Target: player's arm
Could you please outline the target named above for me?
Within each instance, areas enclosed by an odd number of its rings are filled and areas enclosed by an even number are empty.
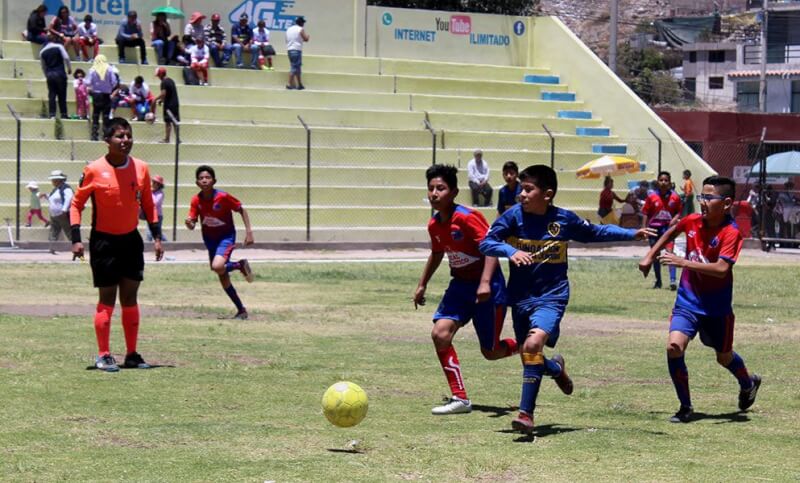
[[[642,219],[642,223],[641,228],[646,228],[649,223],[652,209],[651,208],[651,203],[649,197],[645,201],[645,203],[641,209]]]
[[[639,261],[639,269],[646,278],[648,274],[657,254],[676,238],[683,230],[681,224],[677,224],[670,227],[656,242],[650,249],[646,255]]]
[[[732,262],[723,258],[719,258],[715,263],[705,263],[688,260],[673,253],[665,251],[658,257],[659,262],[666,265],[679,267],[697,272],[704,275],[712,276],[718,278],[724,278],[731,269]]]
[[[199,205],[199,200],[197,197],[193,197],[190,203],[190,207],[188,215],[185,221],[186,227],[190,230],[194,230],[198,219]]]
[[[248,213],[243,206],[240,211],[240,214],[244,223],[246,232],[245,236],[244,245],[247,246],[254,244],[254,238],[249,217]]]
[[[595,225],[587,221],[580,218],[573,213],[569,222],[571,229],[570,239],[585,243],[599,242],[618,241],[643,240],[650,236],[656,236],[657,232],[653,229],[649,228],[631,229],[623,228],[613,224],[603,225]]]
[[[485,302],[490,299],[492,294],[491,287],[491,281],[496,269],[498,265],[498,258],[486,255],[480,281],[476,294],[476,299],[477,303]]]
[[[444,252],[437,252],[431,251],[422,273],[419,283],[412,298],[416,310],[420,306],[425,305],[425,294],[428,282],[438,268],[444,256]]]
[[[87,201],[94,191],[93,180],[93,172],[88,165],[84,170],[79,182],[79,186],[72,199],[69,205],[69,211],[71,230],[72,252],[74,257],[81,258],[84,256],[84,247],[81,241],[81,234],[80,229],[81,219],[81,215]]]
[[[514,209],[510,209],[503,214],[494,221],[489,231],[478,246],[481,253],[488,257],[507,257],[517,266],[522,264],[526,265],[530,263],[522,263],[526,252],[520,251],[509,244],[506,241],[513,233],[511,229],[513,219],[511,214]]]

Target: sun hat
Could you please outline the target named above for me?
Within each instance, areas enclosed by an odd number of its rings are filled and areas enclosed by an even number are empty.
[[[152,181],[154,181],[158,183],[162,186],[165,186],[165,181],[162,175],[155,175],[152,177]]]
[[[57,180],[55,179],[66,180],[67,176],[60,170],[53,170],[50,175],[48,179],[51,180]]]
[[[30,181],[26,186],[26,188],[31,189],[37,189],[39,188],[38,183],[34,182],[36,181]]]
[[[206,17],[203,13],[196,11],[191,14],[191,16],[189,22],[191,24],[193,24],[198,21],[205,19]]]

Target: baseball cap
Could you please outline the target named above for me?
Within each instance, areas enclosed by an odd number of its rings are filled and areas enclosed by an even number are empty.
[[[165,67],[157,67],[155,71],[155,75],[156,77],[160,77],[163,75],[165,76],[167,72]]]
[[[221,18],[219,13],[213,13],[211,17],[211,20],[214,21],[219,21]]]
[[[34,182],[36,181],[30,181],[26,186],[26,188],[31,189],[37,189],[39,188],[38,183]]]
[[[248,13],[242,13],[239,18],[239,20],[248,20],[249,18],[250,17],[246,14]]]
[[[295,22],[296,24],[301,26],[305,24],[306,22],[306,20],[304,16],[298,16],[295,20]]]

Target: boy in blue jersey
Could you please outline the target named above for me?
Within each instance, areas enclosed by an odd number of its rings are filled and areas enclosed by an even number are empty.
[[[521,190],[518,180],[519,170],[517,164],[513,161],[507,161],[502,168],[502,172],[503,178],[506,184],[499,190],[497,210],[498,216],[502,215],[505,211],[518,202],[518,197]]]
[[[668,266],[683,268],[674,308],[671,317],[667,347],[668,369],[680,403],[679,411],[670,418],[670,422],[690,422],[693,413],[688,382],[688,372],[684,357],[689,341],[699,333],[701,342],[715,350],[717,362],[730,371],[740,384],[739,407],[743,412],[754,403],[762,378],[756,374],[750,375],[743,360],[733,349],[734,317],[732,306],[733,265],[737,260],[744,240],[730,214],[735,194],[735,182],[727,177],[711,176],[703,181],[702,193],[698,196],[702,213],[690,214],[664,233],[640,262],[639,268],[646,277],[656,258]],[[657,253],[681,233],[686,233],[687,242],[685,259],[668,252]]]
[[[517,351],[517,343],[512,339],[500,340],[505,314],[505,282],[496,258],[483,256],[477,247],[488,231],[488,223],[479,211],[458,205],[454,201],[458,193],[456,167],[436,164],[426,170],[428,185],[428,199],[436,213],[428,222],[428,230],[431,240],[431,252],[413,297],[415,307],[425,304],[425,295],[429,281],[446,254],[452,278],[433,317],[433,328],[431,334],[437,355],[451,391],[452,397],[443,404],[432,409],[434,415],[469,413],[473,409],[467,395],[457,354],[452,344],[453,337],[460,328],[472,321],[479,340],[482,353],[486,359],[492,360],[510,356]]]
[[[201,191],[192,198],[188,217],[184,220],[188,229],[193,230],[199,218],[201,222],[203,240],[208,250],[211,270],[217,273],[222,287],[236,307],[237,311],[233,318],[242,320],[248,318],[247,312],[230,280],[229,272],[238,269],[249,283],[255,279],[247,259],[242,259],[236,262],[230,260],[236,241],[236,233],[232,213],[239,212],[246,227],[244,246],[253,244],[254,242],[249,216],[239,200],[225,192],[214,188],[216,182],[215,171],[209,166],[203,165],[196,168],[196,183]]]
[[[548,360],[543,353],[544,346],[555,347],[560,333],[560,323],[569,299],[569,283],[567,277],[567,241],[593,242],[643,239],[655,233],[650,229],[624,229],[614,225],[594,225],[580,218],[573,212],[552,205],[557,189],[557,178],[554,169],[544,165],[534,165],[523,170],[519,177],[521,188],[520,203],[509,209],[495,221],[480,246],[481,252],[487,256],[508,257],[510,261],[510,274],[507,292],[523,366],[523,380],[519,415],[512,421],[512,429],[528,434],[532,433],[534,428],[533,414],[541,380],[545,374],[553,377],[561,391],[569,396],[573,391],[573,384],[566,371],[563,356],[557,354]]]

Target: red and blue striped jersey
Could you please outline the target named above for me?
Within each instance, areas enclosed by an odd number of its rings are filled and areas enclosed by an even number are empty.
[[[199,193],[192,198],[189,211],[189,218],[195,220],[200,219],[202,228],[202,235],[204,240],[218,241],[235,233],[235,229],[232,212],[241,212],[242,208],[242,203],[235,197],[223,191],[214,189],[212,199],[204,199]]]
[[[487,220],[480,212],[457,204],[451,217],[447,222],[442,222],[440,213],[435,213],[428,223],[428,230],[431,240],[431,251],[435,253],[444,252],[448,258],[451,276],[458,279],[472,281],[479,280],[483,270],[485,257],[481,253],[478,247],[488,231],[489,227]]]

